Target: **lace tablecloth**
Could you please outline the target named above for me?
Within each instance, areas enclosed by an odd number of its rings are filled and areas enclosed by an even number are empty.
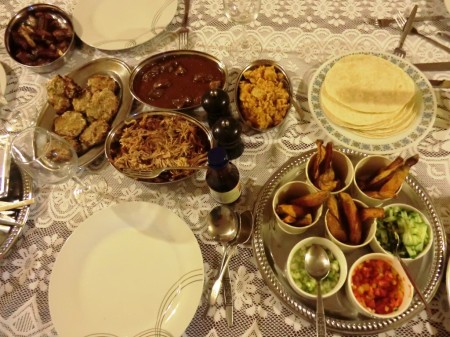
[[[263,0],[258,20],[250,25],[249,32],[263,43],[263,51],[259,58],[269,58],[280,62],[288,72],[302,106],[307,110],[307,105],[304,95],[308,80],[313,72],[322,62],[339,53],[358,50],[391,52],[398,42],[399,30],[394,26],[379,28],[371,24],[367,19],[381,17],[391,17],[399,10],[406,14],[413,4],[419,4],[418,15],[444,15],[447,19],[436,22],[425,22],[415,25],[424,33],[438,39],[436,31],[449,31],[450,17],[442,0],[400,1],[376,0]],[[205,281],[205,294],[193,320],[182,336],[310,336],[316,333],[314,324],[294,315],[266,286],[259,272],[251,248],[239,247],[237,256],[232,259],[230,273],[234,289],[235,324],[231,329],[227,326],[220,296],[218,304],[207,310],[206,293],[217,270],[222,248],[206,236],[205,215],[216,205],[210,196],[205,181],[195,179],[156,188],[144,185],[124,177],[107,164],[95,172],[106,178],[110,192],[120,201],[144,200],[164,206],[176,212],[191,228],[198,239],[204,259]],[[71,197],[72,183],[68,182],[62,185],[41,187],[22,236],[9,256],[0,263],[0,336],[57,336],[51,320],[48,305],[49,280],[55,260],[65,241],[83,220],[113,202],[104,201],[92,207],[80,208]],[[24,128],[35,120],[46,99],[45,84],[55,73],[65,74],[91,60],[102,57],[118,57],[132,66],[152,54],[177,48],[176,30],[180,27],[184,6],[180,0],[177,13],[167,30],[152,40],[129,50],[114,52],[103,52],[84,45],[78,47],[70,61],[62,68],[51,74],[37,74],[19,66],[9,58],[1,38],[0,61],[7,71],[6,106],[0,107],[0,130],[12,133]],[[315,140],[319,138],[327,140],[327,135],[315,124],[307,111],[304,120],[292,109],[282,127],[267,133],[243,136],[246,152],[234,161],[240,170],[243,194],[235,208],[239,211],[251,208],[259,191],[273,172],[290,158],[315,147]],[[419,152],[421,161],[411,170],[432,198],[448,236],[450,232],[450,126],[448,107],[450,103],[445,93],[438,92],[440,111],[435,126],[422,142],[400,154],[407,156]],[[230,70],[230,93],[233,93],[236,70],[242,69],[243,63],[230,58],[229,47],[241,30],[225,18],[221,0],[196,0],[191,3],[189,48],[208,52],[222,59]],[[428,318],[424,311],[404,325],[378,336],[450,336],[450,311],[443,282],[431,305],[433,316]],[[409,35],[405,44],[406,58],[412,62],[450,61],[450,55],[416,35]],[[0,33],[3,37],[6,25],[15,12],[29,4],[26,0],[0,1]],[[77,1],[50,1],[71,13]],[[450,73],[425,73],[431,78],[448,78]],[[440,40],[449,46],[449,42]]]

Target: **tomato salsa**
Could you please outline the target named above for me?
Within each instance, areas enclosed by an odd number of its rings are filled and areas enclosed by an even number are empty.
[[[389,314],[397,310],[403,300],[404,294],[404,290],[402,281],[396,270],[386,261],[376,259],[372,259],[363,262],[355,267],[352,277],[352,290],[355,297],[361,305],[370,311],[377,314]]]

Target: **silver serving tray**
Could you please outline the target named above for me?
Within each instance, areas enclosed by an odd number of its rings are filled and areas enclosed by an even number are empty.
[[[25,206],[25,207],[15,210],[14,213],[8,216],[13,217],[18,224],[17,226],[12,226],[0,225],[0,260],[7,256],[23,231],[23,227],[28,219],[29,210],[30,206]],[[32,180],[30,176],[20,169],[12,159],[10,174],[10,181],[8,193],[8,196],[0,199],[2,201],[14,202],[13,201],[32,199]]]
[[[300,235],[289,235],[280,230],[276,224],[272,210],[272,199],[277,188],[288,181],[297,180],[306,181],[305,172],[306,161],[316,150],[312,150],[301,155],[290,159],[271,176],[260,192],[254,207],[255,221],[255,230],[252,244],[259,269],[263,278],[268,286],[279,299],[296,314],[310,321],[315,321],[315,301],[308,300],[295,293],[288,283],[285,272],[287,257],[290,250],[297,242],[306,237],[313,236],[324,236],[324,222],[322,218],[318,224],[310,230]],[[430,252],[423,258],[410,264],[411,273],[415,278],[426,299],[429,303],[438,290],[440,283],[445,272],[446,236],[444,229],[429,197],[421,186],[413,177],[408,176],[398,198],[390,202],[405,202],[421,210],[429,219],[433,229],[434,239]],[[352,334],[374,334],[393,329],[403,324],[424,310],[424,306],[416,295],[412,303],[403,314],[391,319],[376,319],[368,318],[358,314],[348,301],[343,287],[337,294],[324,300],[327,329],[338,332]],[[360,256],[371,251],[369,247],[345,255],[349,266]],[[338,150],[348,155],[354,163],[367,155],[353,150],[339,148]]]
[[[133,98],[129,89],[129,80],[131,71],[128,65],[124,62],[115,58],[101,58],[90,62],[71,72],[67,75],[73,79],[80,86],[85,86],[89,77],[95,74],[109,75],[114,78],[119,85],[119,96],[120,104],[119,109],[112,123],[112,128],[127,117],[132,106]],[[57,115],[53,107],[46,103],[37,120],[37,126],[53,131],[53,123],[54,119]],[[88,165],[104,153],[104,145],[97,145],[79,157],[79,166],[83,167]]]

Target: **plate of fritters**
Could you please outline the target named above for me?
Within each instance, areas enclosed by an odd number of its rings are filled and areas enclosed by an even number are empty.
[[[112,58],[101,58],[88,63],[66,75],[56,75],[46,83],[47,95],[47,102],[38,119],[37,125],[52,131],[64,138],[74,147],[79,157],[80,166],[88,165],[104,152],[104,145],[108,132],[128,115],[132,104],[132,97],[128,87],[129,78],[131,71],[127,64],[120,60]]]

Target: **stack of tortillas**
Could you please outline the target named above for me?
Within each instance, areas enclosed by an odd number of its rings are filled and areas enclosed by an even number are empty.
[[[409,127],[418,115],[421,104],[421,95],[416,89],[414,81],[398,66],[380,57],[366,54],[354,54],[342,58],[335,63],[327,73],[323,82],[320,93],[320,100],[323,111],[330,121],[339,126],[344,127],[356,134],[371,138],[384,138],[398,134]]]

